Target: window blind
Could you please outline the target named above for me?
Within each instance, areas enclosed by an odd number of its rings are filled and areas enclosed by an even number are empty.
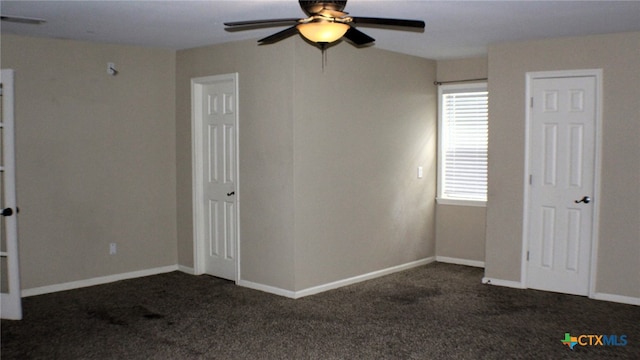
[[[441,198],[467,200],[486,201],[487,195],[487,157],[488,135],[488,91],[472,91],[443,93],[441,98],[442,116],[441,122],[442,130],[442,144],[440,157],[442,162],[441,193]]]

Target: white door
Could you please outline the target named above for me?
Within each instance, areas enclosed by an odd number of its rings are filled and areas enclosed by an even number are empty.
[[[14,74],[13,70],[1,70],[1,82],[0,93],[2,97],[1,106],[0,139],[3,143],[0,147],[0,216],[0,237],[1,245],[0,254],[1,266],[0,270],[1,284],[0,313],[2,318],[18,320],[22,318],[21,297],[18,256],[17,212],[16,201],[15,176],[14,131],[14,95],[13,84]]]
[[[231,280],[237,280],[237,271],[238,257],[237,253],[238,231],[237,148],[238,98],[237,73],[196,79],[192,79],[193,113],[194,169],[195,263],[194,269],[196,273],[204,273]]]
[[[559,78],[533,78],[530,82],[531,104],[529,118],[529,162],[530,179],[528,204],[528,242],[527,287],[537,289],[580,295],[589,295],[592,236],[594,217],[594,203],[598,201],[594,196],[596,141],[596,76],[579,76]]]

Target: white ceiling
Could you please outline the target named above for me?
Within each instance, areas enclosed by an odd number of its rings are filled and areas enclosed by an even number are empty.
[[[425,20],[426,27],[423,33],[360,27],[359,29],[376,39],[375,47],[433,59],[460,58],[486,54],[488,43],[633,31],[640,31],[640,1],[451,1],[413,0],[409,1],[349,0],[345,10],[354,16],[403,18]],[[226,31],[223,22],[246,20],[280,18],[300,18],[304,16],[296,0],[261,0],[247,1],[231,0],[197,1],[180,0],[166,1],[151,0],[143,1],[17,1],[1,0],[0,11],[3,15],[44,18],[47,22],[42,25],[32,25],[2,22],[0,32],[22,35],[61,38],[177,49],[182,49],[247,39],[258,39],[279,31],[284,27],[232,32]]]

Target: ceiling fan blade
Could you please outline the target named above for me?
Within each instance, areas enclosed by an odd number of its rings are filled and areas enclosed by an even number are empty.
[[[253,20],[245,21],[227,22],[223,24],[226,26],[243,26],[260,25],[273,24],[273,26],[277,26],[281,24],[290,24],[297,23],[299,19],[297,18],[283,18],[281,19],[275,19]]]
[[[396,26],[418,28],[425,28],[425,22],[420,20],[395,19],[389,18],[358,17],[352,17],[353,23],[364,26],[369,25],[381,25]]]
[[[16,16],[6,15],[2,15],[0,18],[1,21],[4,21],[17,23],[35,25],[40,25],[46,22],[44,19],[27,17]]]
[[[354,28],[355,27],[350,27],[347,31],[343,37],[349,40],[355,44],[356,45],[360,46],[369,44],[374,42],[376,40],[375,39]]]
[[[263,44],[271,44],[279,41],[296,34],[298,33],[298,30],[296,26],[293,26],[286,29],[265,38],[258,40],[258,43]]]

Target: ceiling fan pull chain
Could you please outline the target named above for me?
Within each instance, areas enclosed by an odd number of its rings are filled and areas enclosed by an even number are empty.
[[[322,67],[323,72],[324,74],[324,70],[327,63],[327,55],[326,48],[327,47],[323,46],[322,51],[323,60],[321,61],[323,62]]]
[[[325,43],[320,43],[321,52],[322,56],[322,71],[324,74],[324,70],[327,62],[327,54],[326,50],[327,44]]]

